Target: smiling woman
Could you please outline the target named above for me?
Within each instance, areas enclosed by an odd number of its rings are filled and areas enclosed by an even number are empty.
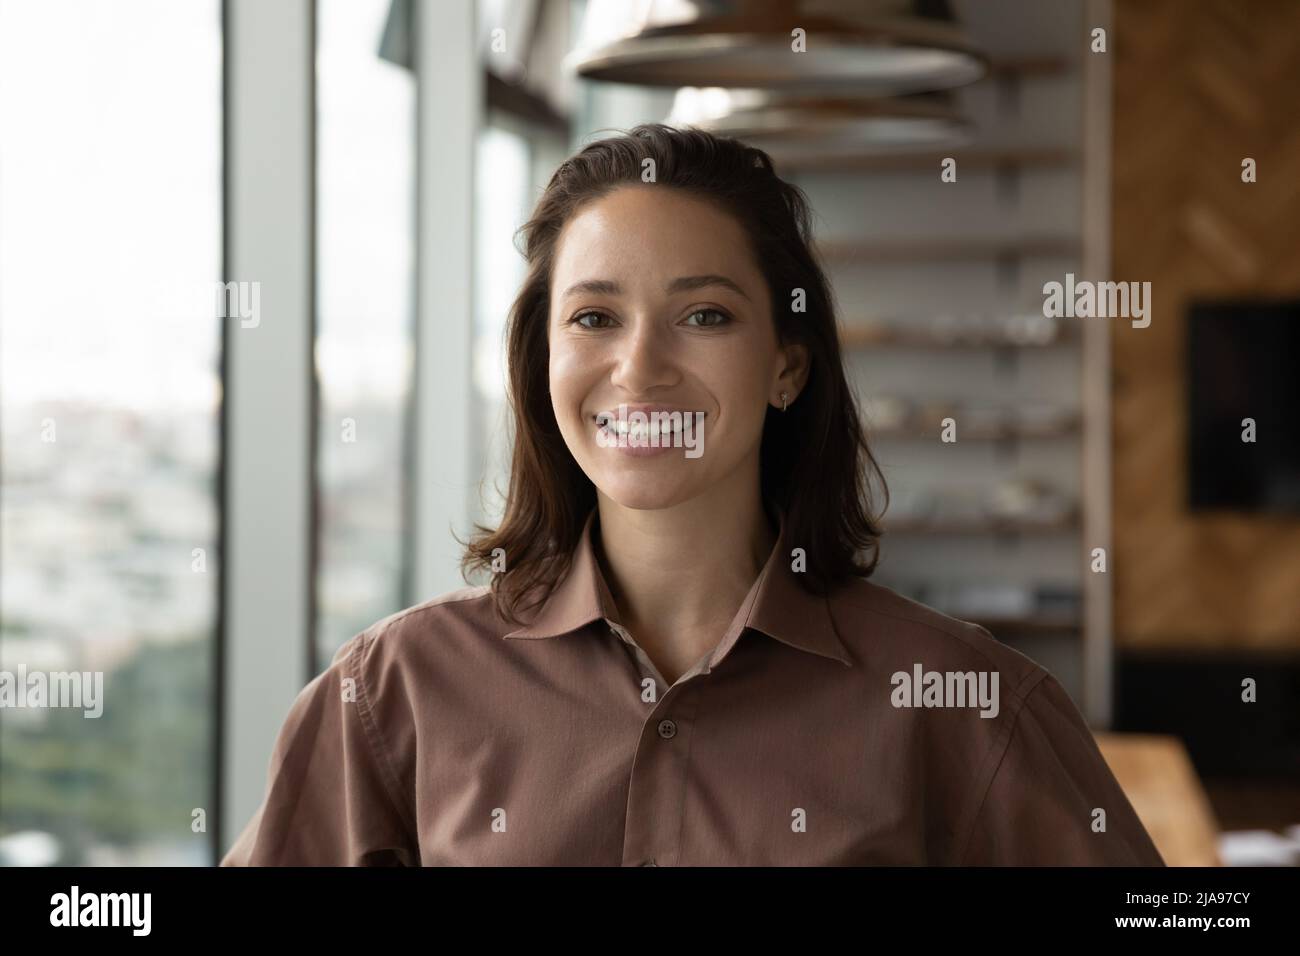
[[[807,203],[758,150],[701,132],[651,125],[590,145],[558,167],[524,232],[528,273],[509,316],[508,345],[515,448],[504,520],[468,544],[464,567],[491,569],[492,583],[452,591],[379,621],[343,645],[330,667],[300,694],[277,743],[265,802],[225,860],[231,863],[665,865],[1098,863],[1159,865],[1162,861],[1064,689],[1046,671],[975,625],[951,618],[868,580],[878,557],[877,471],[842,367],[830,290],[812,252]],[[614,407],[653,416],[698,416],[709,437],[700,456],[607,444],[607,416]],[[899,677],[915,674],[917,686],[900,694]]]

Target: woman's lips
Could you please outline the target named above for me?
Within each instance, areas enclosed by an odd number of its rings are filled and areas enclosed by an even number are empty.
[[[605,436],[597,444],[634,457],[650,457],[673,451],[681,451],[699,443],[699,437],[689,442],[683,439],[700,433],[707,413],[664,406],[627,406],[623,418],[615,411],[600,412],[591,417],[598,434]],[[647,419],[644,425],[635,425],[629,420],[634,412],[641,412]],[[678,417],[657,421],[655,415],[674,415]]]

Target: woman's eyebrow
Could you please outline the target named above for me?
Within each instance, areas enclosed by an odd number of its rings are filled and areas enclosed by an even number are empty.
[[[693,276],[684,276],[671,280],[667,285],[665,291],[670,294],[701,289],[710,286],[721,286],[735,292],[748,300],[750,298],[739,285],[727,277],[716,274],[706,274]],[[562,299],[577,294],[618,295],[622,293],[622,287],[616,282],[611,280],[592,279],[582,281],[570,286],[564,293]]]
[[[732,280],[724,276],[715,274],[678,277],[669,283],[666,289],[669,294],[685,291],[692,291],[710,286],[721,286],[735,292],[748,300],[750,298],[739,285]]]

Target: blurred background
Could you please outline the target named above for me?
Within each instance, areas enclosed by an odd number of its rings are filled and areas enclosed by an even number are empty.
[[[504,404],[503,325],[524,268],[513,238],[558,162],[585,143],[647,120],[696,125],[754,142],[811,198],[821,254],[836,294],[845,357],[892,493],[877,581],[989,631],[1048,668],[1069,689],[1168,863],[1300,864],[1300,126],[1300,6],[1283,0],[787,0],[444,0],[0,0],[0,671],[103,672],[104,711],[0,707],[0,864],[213,864],[259,804],[274,737],[295,695],[347,638],[382,617],[461,585],[456,540],[499,515],[512,442]],[[1150,321],[1046,316],[1043,283],[1075,279],[1151,282]],[[957,442],[940,440],[944,419],[957,421]]]

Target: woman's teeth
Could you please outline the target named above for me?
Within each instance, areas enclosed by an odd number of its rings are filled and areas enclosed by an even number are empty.
[[[656,439],[662,435],[680,432],[682,425],[680,416],[676,421],[670,420],[665,422],[655,421],[644,424],[613,420],[602,423],[598,417],[597,421],[607,432],[637,440]]]

